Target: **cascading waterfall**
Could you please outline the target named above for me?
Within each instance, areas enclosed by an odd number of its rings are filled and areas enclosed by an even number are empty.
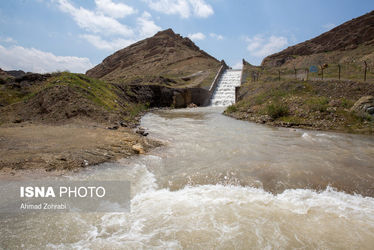
[[[240,86],[240,84],[241,70],[226,70],[221,76],[219,80],[218,85],[211,98],[210,102],[211,106],[228,106],[234,103],[235,103],[235,87]]]

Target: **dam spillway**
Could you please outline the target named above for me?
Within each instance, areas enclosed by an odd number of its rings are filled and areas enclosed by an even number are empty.
[[[211,98],[210,103],[211,106],[228,106],[234,103],[235,103],[235,87],[240,86],[241,70],[233,70],[227,69],[221,76],[218,82],[217,87],[214,92]]]

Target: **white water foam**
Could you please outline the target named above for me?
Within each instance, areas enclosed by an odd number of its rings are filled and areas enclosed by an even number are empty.
[[[235,88],[236,86],[240,86],[240,83],[241,71],[235,70],[226,70],[222,75],[220,79],[219,80],[218,85],[210,101],[212,106],[228,106],[234,103],[235,103]]]
[[[180,249],[184,248],[203,249],[209,249],[217,247],[243,249],[247,247],[262,248],[314,247],[321,248],[354,248],[359,243],[364,247],[374,243],[374,198],[351,195],[328,188],[321,192],[304,189],[297,189],[285,190],[282,194],[275,195],[260,189],[248,187],[216,185],[188,186],[180,190],[172,192],[167,189],[159,189],[148,183],[148,189],[137,194],[131,201],[131,212],[127,214],[105,214],[97,221],[83,220],[79,223],[92,223],[85,226],[89,229],[79,242],[55,245],[49,243],[49,247],[59,249],[137,249],[141,248],[164,249]],[[148,181],[155,182],[151,173],[145,169],[139,172],[144,173]],[[355,237],[359,234],[360,238]]]

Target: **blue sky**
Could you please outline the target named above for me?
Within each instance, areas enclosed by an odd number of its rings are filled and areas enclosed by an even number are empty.
[[[240,67],[242,58],[258,66],[264,57],[287,47],[314,37],[344,22],[374,10],[374,1],[370,0],[315,0],[311,1],[299,0],[183,0],[22,0],[0,0],[0,67],[6,70],[15,69],[37,72],[50,72],[60,70],[68,70],[72,72],[83,72],[92,67],[117,50],[137,41],[153,35],[160,30],[171,28],[177,33],[191,38],[199,47],[218,59],[223,59],[231,66]]]

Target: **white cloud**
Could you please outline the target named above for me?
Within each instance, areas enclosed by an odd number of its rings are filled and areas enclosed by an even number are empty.
[[[95,0],[96,6],[96,10],[89,10],[82,7],[76,7],[68,0],[51,0],[58,3],[59,9],[64,12],[70,14],[78,25],[87,32],[80,36],[99,49],[108,50],[114,50],[122,48],[138,40],[153,35],[162,29],[154,22],[150,13],[145,12],[140,16],[136,18],[136,25],[129,27],[119,22],[118,19],[138,12],[132,7],[122,3],[116,3],[111,0]]]
[[[69,56],[57,56],[51,53],[38,50],[34,48],[26,48],[19,46],[14,46],[7,48],[0,45],[0,54],[2,55],[0,58],[0,68],[7,70],[20,69],[26,71],[41,73],[51,72],[59,70],[61,71],[68,70],[72,72],[84,73],[87,70],[93,67],[93,66],[89,59],[85,58]]]
[[[214,14],[213,8],[203,0],[142,0],[149,4],[150,8],[159,12],[167,14],[177,14],[184,18],[188,18],[192,15],[198,17],[205,18],[209,16]]]
[[[212,33],[209,34],[210,36],[211,37],[218,40],[222,40],[225,38],[223,36],[218,34]]]
[[[192,6],[193,12],[196,16],[205,18],[209,16],[214,14],[213,8],[210,5],[206,4],[204,0],[189,0],[189,1]]]
[[[103,39],[100,35],[94,34],[84,34],[80,36],[97,48],[105,50],[114,51],[128,46],[140,39],[154,35],[157,32],[162,28],[155,24],[150,13],[144,12],[141,16],[137,18],[137,34],[135,37],[127,38],[119,37],[111,39]]]
[[[161,27],[157,26],[151,18],[152,18],[151,14],[147,12],[144,12],[141,17],[140,16],[137,20],[139,26],[139,30],[138,28],[141,37],[148,37],[153,35],[157,32],[161,30]]]
[[[69,13],[80,27],[86,30],[94,33],[111,34],[121,35],[125,36],[129,36],[133,35],[133,30],[126,26],[122,24],[112,17],[108,17],[101,13],[96,13],[92,11],[86,9],[82,7],[78,8],[74,7],[68,0],[58,0],[60,10],[64,12]]]
[[[126,39],[119,38],[108,41],[101,38],[100,36],[88,34],[85,34],[80,36],[97,48],[100,49],[112,51],[118,50],[126,47],[135,42],[134,40]]]
[[[336,25],[332,23],[327,23],[329,24],[324,24],[322,27],[327,30],[330,30],[334,28],[335,26],[336,28]]]
[[[9,43],[16,43],[18,42],[13,39],[14,38],[8,37],[0,37],[0,42]]]
[[[128,5],[121,3],[115,3],[110,0],[95,0],[95,1],[98,11],[114,18],[122,18],[129,15],[136,13],[136,10],[132,7]]]
[[[183,18],[188,18],[190,15],[190,7],[188,1],[184,0],[143,0],[148,3],[150,8],[159,12],[167,14],[178,14]]]
[[[256,57],[264,57],[279,51],[284,48],[288,45],[288,40],[286,37],[280,36],[275,36],[273,35],[267,38],[266,38],[262,35],[257,35],[252,38],[246,38],[247,44],[248,42],[247,49],[251,54],[252,55]]]
[[[198,33],[190,34],[188,36],[191,40],[196,41],[200,40],[204,40],[206,37],[203,33],[199,32]]]

